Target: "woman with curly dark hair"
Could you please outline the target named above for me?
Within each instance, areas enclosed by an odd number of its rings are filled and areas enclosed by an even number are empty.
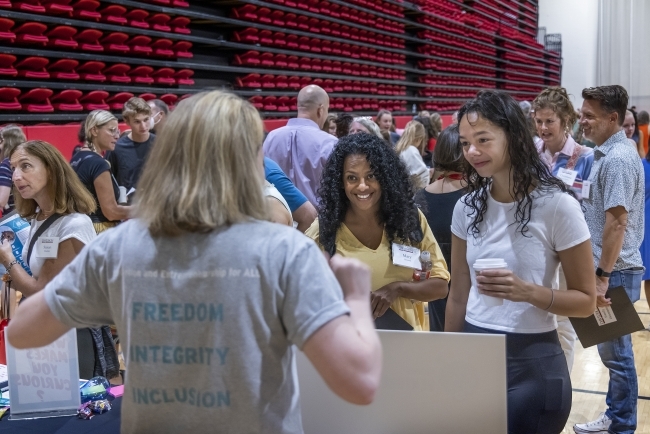
[[[538,154],[523,113],[516,102],[507,93],[496,91],[481,91],[461,108],[458,114],[460,141],[467,162],[464,176],[468,183],[468,193],[456,204],[452,220],[452,283],[447,305],[445,331],[502,334],[506,335],[508,386],[508,425],[510,433],[559,433],[565,426],[571,408],[571,383],[566,361],[558,339],[556,316],[589,317],[596,309],[595,276],[589,232],[579,203],[568,191],[563,182],[554,178]],[[558,271],[560,264],[564,267],[568,290],[558,291]],[[476,271],[487,259],[501,262],[500,269]]]
[[[363,132],[341,138],[327,162],[321,179],[319,217],[305,234],[318,243],[324,251],[331,255],[338,253],[344,256],[357,258],[372,268],[372,309],[375,318],[383,316],[390,307],[416,330],[428,330],[428,319],[425,315],[423,303],[446,297],[448,290],[449,275],[441,251],[423,215],[414,204],[408,173],[397,154],[378,137]],[[405,250],[406,246],[418,249],[413,258],[416,262],[420,251],[429,251],[433,265],[429,279],[413,282],[413,267],[397,265],[398,259],[393,257],[392,252]]]

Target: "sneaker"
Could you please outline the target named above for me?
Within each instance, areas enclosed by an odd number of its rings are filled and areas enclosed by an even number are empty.
[[[605,412],[602,412],[596,420],[582,424],[575,424],[573,428],[575,433],[581,434],[584,433],[595,434],[599,433],[606,434],[612,422],[611,419],[606,416]]]

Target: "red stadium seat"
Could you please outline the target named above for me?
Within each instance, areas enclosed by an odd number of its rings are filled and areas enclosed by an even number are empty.
[[[178,71],[177,71],[174,76],[178,85],[185,85],[190,86],[194,85],[195,81],[191,78],[194,74],[194,71],[189,69],[182,69]]]
[[[0,18],[0,41],[7,41],[12,43],[15,41],[16,37],[15,33],[11,30],[14,25],[14,21],[6,18]]]
[[[153,50],[150,45],[151,43],[151,38],[147,36],[141,35],[137,35],[132,38],[126,43],[130,48],[132,53],[134,54],[149,55],[153,53]]]
[[[100,41],[107,51],[112,52],[123,53],[127,53],[130,51],[130,47],[126,43],[127,38],[128,40],[128,35],[124,33],[120,32],[114,32],[107,35]]]
[[[260,62],[261,66],[268,67],[272,67],[275,65],[274,58],[274,54],[269,52],[265,52],[260,55]]]
[[[110,110],[110,106],[106,103],[105,99],[110,95],[105,91],[97,90],[90,92],[79,99],[80,102],[83,106],[84,110],[90,111],[95,110]]]
[[[276,102],[277,106],[277,111],[282,112],[286,112],[290,111],[291,99],[287,96],[280,96],[282,97],[278,97]]]
[[[169,32],[173,29],[169,24],[171,18],[169,15],[161,13],[157,13],[150,16],[147,20],[153,30],[165,32]]]
[[[253,73],[243,77],[236,77],[235,82],[237,87],[244,88],[261,88],[261,80],[260,74]]]
[[[16,60],[16,56],[9,54],[0,54],[0,77],[16,77],[18,73],[17,69],[13,66]]]
[[[277,97],[273,96],[268,96],[264,98],[263,103],[263,109],[269,111],[276,111],[277,109],[276,100],[277,102]]]
[[[0,90],[0,110],[21,110],[22,106],[17,97],[22,93],[19,89],[7,87],[2,87]]]
[[[0,0],[0,8],[5,8],[10,9],[12,8],[11,1],[9,0]]]
[[[156,99],[157,97],[155,94],[151,93],[142,93],[144,94],[140,94],[139,97],[146,101],[153,100],[151,99]]]
[[[23,104],[23,108],[29,112],[38,113],[46,113],[53,112],[54,108],[49,99],[53,92],[52,90],[45,88],[36,88],[30,90],[26,93],[21,95],[18,100]]]
[[[125,16],[127,9],[123,6],[114,4],[110,4],[105,7],[100,11],[101,17],[101,21],[106,23],[118,25],[125,25],[129,22]]]
[[[285,89],[289,88],[289,81],[287,76],[285,75],[275,76],[275,87],[281,89]]]
[[[260,56],[260,52],[256,51],[248,51],[240,55],[240,54],[235,55],[233,63],[235,65],[253,66],[257,66],[261,64]]]
[[[172,48],[174,50],[175,54],[177,57],[186,58],[192,58],[193,54],[189,51],[192,47],[192,43],[187,41],[177,41]]]
[[[118,63],[108,67],[101,72],[107,77],[109,82],[116,83],[125,83],[123,84],[131,83],[131,77],[126,74],[130,71],[130,66],[122,63]]]
[[[18,70],[18,76],[22,78],[39,79],[50,79],[50,73],[44,68],[49,64],[49,60],[47,58],[41,57],[30,56],[17,63],[16,67]]]
[[[99,1],[93,0],[79,0],[74,4],[72,5],[73,9],[73,16],[80,19],[84,20],[88,20],[99,21],[101,18],[101,14],[96,10],[100,5]]]
[[[16,42],[20,43],[31,44],[37,44],[45,46],[48,42],[48,37],[42,34],[47,30],[47,26],[41,23],[35,22],[26,22],[16,29],[15,30],[16,38]]]
[[[157,56],[164,57],[173,57],[175,54],[173,50],[173,43],[170,39],[163,38],[155,40],[150,46],[153,50],[153,54]]]
[[[260,79],[261,85],[262,88],[267,89],[275,88],[276,87],[275,80],[275,76],[274,76],[270,74],[264,74],[266,75],[262,75]]]
[[[274,62],[276,67],[279,68],[283,68],[283,69],[288,67],[288,56],[285,54],[276,54],[274,58]]]
[[[79,101],[79,99],[82,95],[82,92],[78,90],[66,89],[55,95],[51,99],[52,104],[54,108],[58,111],[82,111],[83,107]]]
[[[128,74],[131,78],[134,83],[143,84],[149,85],[154,83],[154,79],[150,75],[153,71],[153,67],[142,65],[132,68]]]
[[[99,52],[104,51],[104,48],[99,41],[102,35],[101,31],[94,29],[86,29],[79,32],[75,38],[79,43],[79,48],[86,51],[90,51]]]
[[[184,0],[173,0],[171,4],[175,7],[189,7],[189,2],[188,2]]]
[[[55,62],[49,65],[47,69],[50,74],[52,78],[62,80],[73,80],[75,81],[80,79],[80,75],[75,71],[79,64],[79,61],[72,59],[60,59]]]
[[[100,82],[105,82],[108,78],[101,72],[105,67],[105,63],[97,61],[88,61],[82,65],[77,68],[77,72],[79,73],[82,80]]]
[[[259,34],[259,30],[255,28],[247,28],[240,31],[233,32],[233,37],[235,42],[249,43],[254,44],[260,42]]]
[[[150,13],[142,9],[131,9],[126,15],[126,17],[130,26],[146,29],[149,29],[150,27],[149,23],[146,21]]]
[[[69,26],[58,26],[50,30],[46,35],[49,40],[48,46],[58,48],[65,48],[74,49],[78,47],[78,42],[73,38],[78,32],[76,28]]]
[[[72,18],[73,12],[73,8],[70,4],[71,0],[42,0],[41,3],[45,8],[47,14],[56,15],[64,15]]]
[[[250,98],[249,97],[249,101],[257,110],[262,110],[264,106],[263,101],[263,97],[261,96],[254,96]],[[0,89],[1,93],[2,89]]]
[[[151,74],[155,83],[157,84],[170,85],[175,85],[176,81],[174,77],[174,69],[165,67],[157,70]]]
[[[109,104],[111,110],[115,110],[118,111],[123,109],[124,103],[134,96],[131,92],[120,92],[105,100],[107,104]]]
[[[190,34],[191,30],[187,27],[190,23],[190,19],[186,17],[177,17],[172,19],[169,24],[172,28],[175,33],[186,34]]]
[[[19,11],[30,13],[45,13],[46,9],[40,2],[39,0],[18,0],[13,3],[13,8]]]
[[[178,96],[174,94],[165,94],[160,97],[161,100],[167,104],[170,108],[174,106],[174,105],[178,100]]]
[[[284,27],[285,25],[285,12],[277,10],[273,10],[270,15],[271,23],[272,25],[280,27]]]
[[[258,12],[258,7],[252,4],[246,4],[246,5],[233,9],[231,15],[234,18],[242,20],[251,21],[258,21],[259,17]]]

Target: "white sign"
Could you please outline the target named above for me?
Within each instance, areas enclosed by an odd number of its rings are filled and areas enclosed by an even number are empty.
[[[557,174],[557,177],[570,187],[573,186],[573,185],[578,174],[578,172],[574,170],[569,170],[565,168],[560,168]]]
[[[594,315],[599,326],[602,326],[606,324],[612,323],[617,321],[611,306],[607,306],[605,307],[598,307]]]
[[[12,418],[28,418],[64,415],[75,415],[80,403],[78,360],[76,329],[72,329],[53,343],[43,347],[23,350],[19,350],[6,343]]]
[[[420,270],[421,266],[419,259],[420,255],[420,251],[418,248],[394,243],[392,245],[393,264],[396,265],[408,268],[416,269]]]

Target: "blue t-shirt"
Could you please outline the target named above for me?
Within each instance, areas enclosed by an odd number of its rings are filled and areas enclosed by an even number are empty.
[[[267,181],[275,186],[287,202],[292,213],[305,203],[307,200],[306,196],[300,192],[282,170],[276,162],[267,157],[264,157],[265,177]]]

